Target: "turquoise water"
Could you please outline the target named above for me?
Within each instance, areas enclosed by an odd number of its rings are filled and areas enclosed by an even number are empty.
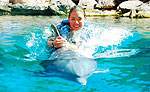
[[[110,71],[102,73],[94,74],[87,79],[87,85],[82,85],[68,79],[56,76],[52,76],[49,74],[43,72],[43,67],[38,64],[47,58],[48,52],[44,49],[46,49],[46,40],[50,31],[47,31],[49,23],[57,24],[66,17],[52,16],[54,17],[40,16],[0,16],[0,92],[149,92],[150,90],[150,45],[150,19],[137,19],[121,18],[117,19],[113,17],[87,17],[87,21],[93,24],[90,28],[94,30],[92,39],[87,42],[87,46],[83,46],[80,51],[83,54],[88,57],[93,58],[98,62],[98,70],[104,70],[108,69]]]

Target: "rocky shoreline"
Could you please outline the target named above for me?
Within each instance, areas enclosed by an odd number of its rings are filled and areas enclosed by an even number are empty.
[[[31,0],[1,0],[0,3],[0,15],[43,15],[47,16],[58,15],[67,15],[68,12],[72,6],[76,5],[80,5],[85,8],[86,14],[88,16],[118,16],[122,17],[139,18],[149,18],[150,16],[150,1],[148,0],[109,0],[70,0]]]

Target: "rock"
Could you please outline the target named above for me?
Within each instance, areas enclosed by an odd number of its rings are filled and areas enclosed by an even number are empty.
[[[150,16],[150,4],[149,3],[146,3],[142,4],[142,5],[138,7],[138,11],[139,10],[137,14],[137,17],[142,18],[149,18]]]
[[[141,5],[144,3],[138,0],[133,0],[131,1],[125,1],[121,3],[118,7],[118,8],[123,9],[129,9],[130,10],[135,9],[135,10],[139,8],[137,7]]]
[[[78,5],[82,6],[85,10],[87,16],[94,16],[98,14],[99,16],[99,11],[98,11],[94,9],[94,5],[98,3],[94,0],[80,0]]]
[[[49,4],[50,2],[50,0],[8,0],[11,2],[9,3],[18,4],[24,4],[31,5],[44,4],[42,5],[46,4]]]
[[[138,18],[150,18],[150,11],[139,11],[137,15]]]
[[[11,6],[10,5],[11,11],[11,15],[59,15],[59,13],[53,10],[48,6],[40,5],[33,5],[33,6],[25,4],[15,4]]]
[[[8,7],[9,3],[9,0],[0,0],[0,15],[6,15],[10,14],[11,9]]]
[[[118,7],[118,9],[122,12],[120,13],[124,16],[127,16],[131,18],[139,18],[150,17],[150,4],[148,3],[144,3],[138,0],[134,0],[130,1],[126,1],[121,3]]]
[[[138,7],[139,10],[144,11],[150,11],[150,4],[149,3],[147,4],[148,3],[144,3]]]
[[[61,14],[67,14],[69,11],[71,7],[75,6],[75,3],[72,2],[72,0],[51,0],[50,8],[57,12]]]
[[[96,1],[98,2],[95,6],[96,9],[111,9],[115,7],[115,5],[114,0],[100,0]]]
[[[117,8],[119,11],[120,9],[120,14],[123,14],[123,16],[129,16],[131,18],[137,17],[137,11],[139,8],[138,7],[144,3],[138,0],[132,0],[130,1],[125,1],[120,4]]]
[[[18,14],[25,15],[52,15],[67,14],[72,6],[79,5],[85,8],[86,15],[91,16],[114,16],[112,15],[116,16],[119,14],[120,16],[139,17],[150,17],[150,2],[142,3],[146,0],[126,0],[0,0],[0,15],[6,14],[10,14],[14,15]],[[118,5],[118,8],[117,8],[119,12],[115,12],[115,10]],[[140,1],[144,1],[142,2]],[[103,10],[100,10],[101,9]]]
[[[12,0],[12,3],[17,3],[10,6],[11,7],[11,11],[13,15],[19,14],[19,15],[21,14],[22,15],[26,14],[25,15],[29,14],[30,15],[44,15],[46,12],[46,16],[47,14],[54,15],[65,14],[69,11],[71,7],[75,5],[72,1],[73,0],[35,0],[37,1],[33,0]]]
[[[0,9],[6,11],[10,11],[9,6],[8,8],[9,0],[1,0],[0,3]]]
[[[84,8],[89,10],[93,10],[94,9],[94,5],[98,3],[94,0],[80,0],[78,5],[82,6]]]

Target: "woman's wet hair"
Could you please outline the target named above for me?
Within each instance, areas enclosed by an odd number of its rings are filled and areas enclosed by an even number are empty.
[[[76,5],[78,6],[74,6],[70,9],[69,16],[70,18],[70,14],[74,11],[79,11],[84,14],[85,17],[85,13],[84,8],[80,7],[82,6]]]

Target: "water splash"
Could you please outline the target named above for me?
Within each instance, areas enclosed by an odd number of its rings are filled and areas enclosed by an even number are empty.
[[[48,56],[47,55],[49,54],[46,54],[50,51],[47,51],[47,47],[46,43],[47,39],[51,33],[50,29],[47,27],[46,26],[44,30],[42,34],[42,32],[39,32],[31,33],[31,35],[28,35],[26,45],[29,49],[29,51],[32,53],[25,55],[28,57],[30,57],[30,60],[46,60]]]
[[[134,30],[120,28],[114,27],[109,27],[92,24],[91,24],[82,29],[85,31],[81,34],[84,35],[87,40],[83,42],[83,43],[78,50],[76,50],[77,52],[89,58],[107,58],[124,57],[128,57],[132,55],[134,55],[139,52],[139,49],[125,48],[126,47],[133,42],[139,39],[139,37],[135,34]],[[52,33],[52,29],[48,26],[44,29],[43,33],[31,33],[28,38],[27,36],[27,41],[26,45],[29,49],[30,48],[31,53],[27,55],[27,56],[32,58],[33,60],[37,59],[42,60],[46,60],[48,56],[49,51],[47,50],[46,43],[47,39]]]
[[[125,29],[114,27],[108,27],[96,25],[92,25],[90,26],[89,26],[85,29],[87,30],[84,35],[88,35],[87,34],[90,36],[88,40],[79,48],[78,52],[83,54],[84,56],[92,58],[106,58],[123,57],[128,57],[132,55],[134,55],[139,52],[139,49],[124,49],[124,47],[126,47],[134,41],[138,40],[140,38],[134,35],[136,35],[134,31],[133,30]],[[90,29],[95,29],[93,30],[88,30]]]

